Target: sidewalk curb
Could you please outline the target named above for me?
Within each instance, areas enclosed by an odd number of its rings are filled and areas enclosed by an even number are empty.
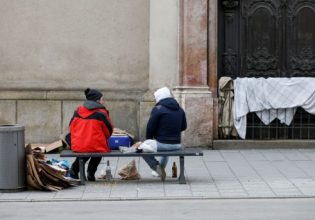
[[[215,197],[174,197],[156,198],[152,197],[146,198],[121,198],[99,199],[49,199],[51,200],[43,199],[32,199],[18,200],[14,199],[10,200],[0,200],[0,203],[7,202],[60,202],[85,202],[102,201],[106,202],[123,201],[139,201],[170,200],[236,200],[243,199],[241,200],[256,199],[314,199],[315,195],[313,196],[288,196],[266,197]]]

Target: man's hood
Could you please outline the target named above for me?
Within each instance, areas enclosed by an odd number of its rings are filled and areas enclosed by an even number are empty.
[[[163,99],[156,104],[157,105],[161,105],[171,110],[177,110],[179,109],[179,105],[177,101],[173,98],[166,98],[164,99]]]
[[[77,110],[78,114],[83,118],[89,117],[91,115],[99,109],[105,109],[105,107],[101,104],[97,102],[88,100],[86,100],[83,104],[83,106],[79,106]]]
[[[172,97],[172,95],[169,89],[170,88],[164,87],[163,87],[159,89],[154,93],[154,95],[156,102],[157,103],[161,101],[163,99]]]
[[[97,109],[105,109],[105,107],[101,104],[95,101],[87,100],[85,102],[84,100],[83,106],[90,110]]]

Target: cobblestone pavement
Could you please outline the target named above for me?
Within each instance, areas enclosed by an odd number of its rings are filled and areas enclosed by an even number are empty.
[[[151,171],[142,158],[135,157],[141,178],[140,180],[120,180],[118,173],[119,169],[134,158],[109,158],[115,180],[108,182],[102,179],[95,182],[89,182],[84,186],[73,187],[56,192],[28,191],[12,193],[0,193],[0,201],[53,201],[76,200],[126,200],[149,199],[171,199],[204,198],[256,198],[299,197],[315,197],[315,149],[269,149],[265,150],[203,150],[205,156],[201,157],[185,157],[185,173],[187,184],[178,184],[177,179],[171,178],[171,167],[174,160],[179,168],[179,162],[177,157],[170,157],[169,163],[166,170],[167,176],[165,183],[161,182],[159,178],[151,176]],[[103,158],[95,177],[100,176],[101,172],[105,170],[107,158]],[[47,159],[51,158],[60,159],[58,154],[48,154]],[[73,158],[66,158],[69,162],[73,162]]]

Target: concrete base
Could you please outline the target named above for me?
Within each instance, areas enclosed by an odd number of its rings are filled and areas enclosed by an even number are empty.
[[[207,87],[176,87],[173,92],[175,97],[186,112],[187,124],[187,130],[183,133],[182,138],[182,142],[183,146],[188,147],[208,147],[212,145],[213,129],[213,101],[212,94]]]
[[[217,150],[220,149],[272,149],[279,148],[286,149],[307,148],[315,148],[315,140],[214,140],[213,143],[213,149]]]

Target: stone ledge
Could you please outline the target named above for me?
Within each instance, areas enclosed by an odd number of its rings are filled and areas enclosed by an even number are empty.
[[[0,93],[0,100],[83,100],[85,99],[84,95],[84,91],[47,91],[46,90],[40,91],[31,90],[9,91],[5,91],[1,90]],[[137,90],[131,91],[124,91],[120,90],[114,91],[113,90],[107,91],[102,91],[106,100],[110,101],[111,100],[127,100],[140,101],[143,95],[146,91]]]
[[[179,93],[179,92],[183,94],[211,94],[211,90],[210,92],[209,87],[205,86],[176,86],[178,87],[174,87],[173,92],[175,93]]]
[[[42,91],[0,91],[0,100],[24,100],[35,99],[40,100],[47,99],[47,95],[46,92]]]

